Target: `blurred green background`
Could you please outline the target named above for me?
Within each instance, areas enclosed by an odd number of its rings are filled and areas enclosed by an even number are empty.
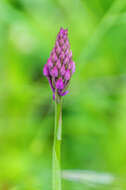
[[[94,189],[119,190],[126,190],[126,85],[126,0],[0,0],[0,190],[51,190],[51,181],[52,149],[54,122],[54,103],[52,99],[52,93],[47,80],[42,73],[43,67],[47,60],[50,52],[53,47],[57,33],[61,27],[68,28],[73,58],[76,64],[76,70],[71,82],[70,93],[63,98],[63,132],[62,155],[62,169],[75,171],[77,170],[110,173],[116,177],[115,183],[110,186],[91,186],[87,184],[74,181],[63,180],[63,190],[90,190]]]

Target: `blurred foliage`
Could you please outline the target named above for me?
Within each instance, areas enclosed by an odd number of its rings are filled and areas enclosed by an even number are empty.
[[[126,174],[126,41],[126,0],[0,0],[0,190],[51,190],[51,164],[54,118],[54,103],[52,99],[52,93],[47,80],[42,74],[42,70],[52,48],[58,31],[62,27],[68,28],[70,41],[74,59],[76,64],[76,71],[71,82],[70,93],[63,99],[63,133],[62,156],[62,169],[73,169],[92,170],[100,172],[109,172],[119,177],[121,180],[117,181],[117,185],[110,187],[94,187],[63,180],[63,190],[86,190],[97,189],[126,190],[126,184],[125,180]]]

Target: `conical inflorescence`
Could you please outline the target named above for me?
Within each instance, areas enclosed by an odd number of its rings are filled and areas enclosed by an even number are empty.
[[[66,29],[61,28],[60,31],[57,36],[54,48],[53,48],[49,58],[44,66],[43,70],[43,74],[47,77],[48,80],[50,85],[53,92],[53,97],[55,100],[55,93],[57,90],[57,92],[59,96],[63,96],[67,94],[68,93],[67,88],[72,75],[75,71],[75,64],[72,59],[72,51],[70,50],[70,46],[68,38],[68,30]]]

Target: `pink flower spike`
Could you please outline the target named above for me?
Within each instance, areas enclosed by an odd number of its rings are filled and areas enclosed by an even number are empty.
[[[56,38],[56,41],[53,48],[51,52],[48,60],[43,69],[43,73],[47,78],[49,81],[49,83],[53,92],[53,94],[57,91],[58,96],[61,96],[59,97],[66,95],[68,84],[72,76],[72,75],[75,71],[75,64],[72,59],[72,51],[70,50],[70,46],[68,36],[68,30],[66,29],[61,28]]]

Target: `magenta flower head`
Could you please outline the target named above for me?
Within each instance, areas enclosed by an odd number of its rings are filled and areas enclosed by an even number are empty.
[[[75,64],[72,59],[72,51],[70,50],[70,46],[68,38],[68,30],[66,29],[61,28],[60,31],[57,36],[54,48],[53,48],[49,58],[44,66],[43,71],[44,76],[46,76],[48,80],[50,85],[53,92],[53,97],[55,100],[55,93],[56,91],[59,96],[63,96],[67,94],[68,93],[67,88],[68,86],[72,75],[75,71]]]

